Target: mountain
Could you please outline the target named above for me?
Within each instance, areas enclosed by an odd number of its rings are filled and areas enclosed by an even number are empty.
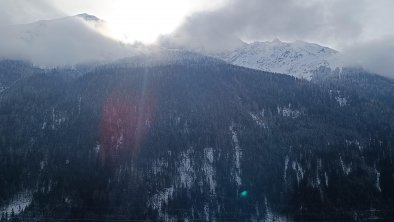
[[[255,42],[250,44],[246,44],[234,50],[216,54],[214,56],[222,59],[228,63],[244,67],[270,72],[288,74],[295,77],[309,80],[312,78],[313,72],[321,66],[330,67],[329,59],[338,52],[335,50],[315,44],[299,41],[288,43],[276,39],[271,42]]]
[[[322,75],[307,81],[288,76],[235,66],[219,60],[180,50],[171,50],[129,58],[88,69],[79,75],[69,75],[69,69],[41,69],[27,65],[25,69],[19,69],[10,60],[0,64],[6,72],[4,77],[29,73],[13,83],[0,97],[0,212],[2,217],[20,221],[60,220],[187,221],[308,221],[329,220],[363,221],[373,216],[377,218],[392,218],[394,214],[391,203],[394,199],[394,171],[392,146],[394,139],[393,81],[356,70],[345,70],[337,74],[318,72]],[[5,215],[13,209],[14,215]]]
[[[0,58],[11,59],[18,59],[30,61],[37,65],[47,67],[71,65],[94,62],[111,61],[132,55],[134,50],[131,46],[114,40],[107,37],[103,34],[106,30],[106,23],[93,15],[81,14],[80,15],[51,20],[45,20],[27,24],[13,25],[2,27],[2,32],[0,32]]]

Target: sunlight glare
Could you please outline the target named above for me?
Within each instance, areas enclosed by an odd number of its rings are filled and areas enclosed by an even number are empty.
[[[193,9],[193,4],[186,0],[168,0],[164,1],[150,0],[146,0],[142,1],[138,0],[114,0],[111,5],[110,12],[106,19],[111,30],[111,34],[113,37],[122,41],[131,43],[135,41],[140,41],[146,43],[150,43],[156,40],[159,35],[170,33],[180,25],[185,18]]]
[[[78,0],[52,0],[53,7],[60,9],[67,15],[74,15],[83,13],[87,13],[95,16],[105,21],[105,35],[124,42],[131,43],[138,41],[145,43],[152,43],[161,35],[169,34],[182,24],[188,16],[195,12],[211,10],[222,6],[227,0],[86,0],[82,1]]]

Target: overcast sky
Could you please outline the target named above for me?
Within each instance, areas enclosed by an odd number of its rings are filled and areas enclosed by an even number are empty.
[[[136,40],[147,42],[153,42],[158,36],[172,34],[183,44],[201,44],[207,47],[227,47],[232,44],[236,44],[237,38],[247,41],[279,39],[286,41],[303,40],[317,43],[334,48],[343,52],[341,61],[350,61],[354,64],[373,61],[379,72],[390,73],[394,65],[394,36],[394,0],[388,0],[142,0],[0,0],[0,24],[11,24],[31,22],[42,19],[48,19],[86,12],[106,20],[112,28],[113,36],[124,41],[132,42]]]
[[[130,39],[128,40],[152,41],[161,34],[169,34],[180,26],[179,32],[183,31],[197,35],[226,36],[234,35],[247,41],[258,40],[269,40],[277,37],[284,40],[300,40],[311,41],[340,49],[358,42],[363,42],[382,39],[394,34],[394,12],[394,1],[390,0],[164,0],[50,0],[0,0],[0,21],[8,23],[25,23],[86,12],[106,20],[121,35]]]

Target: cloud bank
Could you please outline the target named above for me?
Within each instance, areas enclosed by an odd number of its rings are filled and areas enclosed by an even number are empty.
[[[216,10],[197,13],[190,16],[183,25],[178,28],[169,38],[172,45],[212,52],[227,50],[238,47],[243,44],[239,39],[248,41],[261,40],[269,40],[275,38],[279,38],[286,41],[304,40],[330,46],[342,52],[342,56],[336,58],[336,63],[344,65],[351,65],[360,64],[371,71],[384,74],[388,76],[393,76],[394,64],[391,53],[394,41],[392,37],[386,37],[390,33],[394,36],[394,15],[388,11],[394,8],[394,1],[388,0],[379,0],[373,1],[361,0],[233,0],[228,0],[224,6]]]
[[[104,21],[96,19],[88,15],[82,16],[72,16],[64,17],[61,12],[52,6],[49,1],[43,0],[0,0],[0,59],[15,59],[28,61],[43,67],[52,67],[73,65],[82,63],[86,63],[108,61],[114,60],[132,55],[133,50],[131,46],[118,42],[103,35],[100,31],[104,30],[106,25]],[[29,23],[36,20],[56,17],[58,16],[62,17],[59,19],[45,20]]]
[[[335,0],[329,1],[311,0],[229,0],[226,4],[218,10],[198,13],[191,16],[186,21],[173,35],[179,44],[190,45],[205,48],[218,48],[218,44],[224,48],[231,47],[231,44],[238,43],[233,39],[238,38],[246,40],[264,39],[264,40],[276,38],[287,40],[302,40],[322,42],[348,41],[354,37],[361,35],[363,28],[359,21],[359,16],[363,11],[364,0],[347,0],[343,1]]]
[[[388,36],[383,38],[376,40],[356,44],[349,47],[345,49],[339,54],[334,59],[334,64],[341,67],[346,66],[352,66],[363,67],[369,71],[386,76],[387,77],[394,78],[394,36]]]
[[[110,61],[130,56],[133,50],[130,46],[116,41],[106,37],[95,30],[95,26],[91,26],[89,23],[97,21],[87,21],[79,16],[74,16],[46,21],[41,21],[29,24],[21,25],[12,25],[3,27],[3,32],[0,33],[0,58],[6,58],[26,60],[43,67],[51,67],[73,65],[83,63]]]
[[[0,25],[5,25],[20,24],[27,23],[39,20],[63,16],[62,12],[54,7],[52,5],[49,0],[0,0]]]

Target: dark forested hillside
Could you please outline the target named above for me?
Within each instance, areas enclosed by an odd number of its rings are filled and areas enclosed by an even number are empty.
[[[365,74],[365,79],[342,81],[326,77],[310,82],[296,79],[289,76],[256,71],[226,64],[215,60],[200,57],[195,59],[139,67],[116,64],[97,67],[82,75],[66,75],[70,70],[43,71],[32,67],[28,70],[15,71],[24,77],[0,94],[0,208],[3,220],[10,218],[14,221],[53,221],[62,219],[116,221],[194,221],[292,221],[339,220],[362,221],[371,217],[389,220],[394,217],[394,167],[393,163],[394,125],[393,85],[388,79]],[[0,78],[14,79],[9,68],[0,67]],[[10,206],[19,206],[25,204],[10,211]]]

